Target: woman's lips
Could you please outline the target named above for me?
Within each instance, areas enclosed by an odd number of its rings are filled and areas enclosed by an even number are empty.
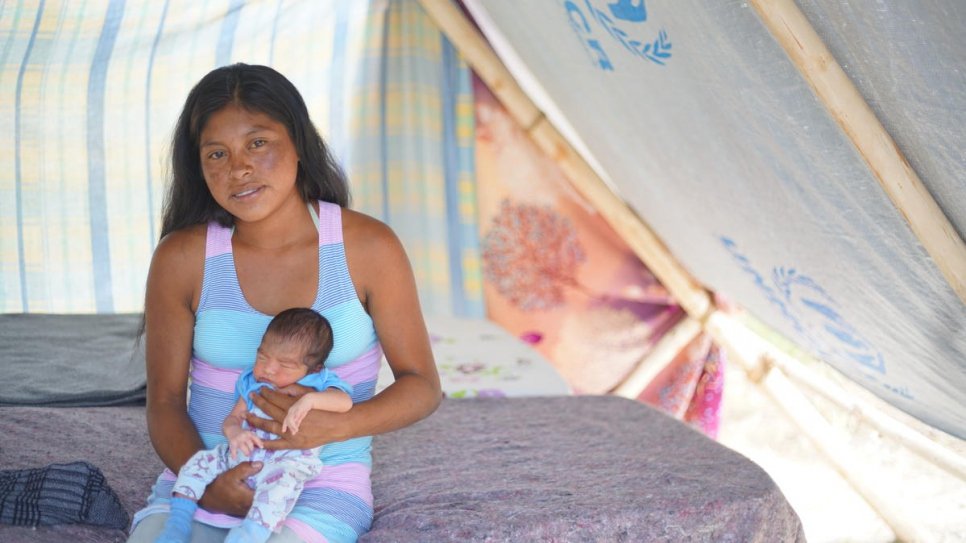
[[[256,187],[248,188],[242,191],[232,194],[232,198],[239,200],[249,199],[261,192],[262,186]]]

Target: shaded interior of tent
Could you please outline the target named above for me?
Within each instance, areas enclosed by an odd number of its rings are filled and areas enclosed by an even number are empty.
[[[7,2],[0,4],[3,165],[0,180],[0,356],[8,373],[0,397],[0,540],[121,540],[161,467],[143,428],[144,358],[134,347],[150,259],[157,242],[173,127],[189,88],[209,70],[236,62],[270,65],[293,82],[351,182],[352,207],[386,222],[400,236],[412,263],[446,399],[431,418],[373,442],[374,520],[362,541],[648,540],[966,541],[966,297],[966,4],[957,0],[893,1],[493,0],[335,0],[324,2],[113,0],[93,3]],[[761,395],[759,409],[777,414],[872,512],[883,528],[870,538],[808,521],[791,496],[726,435],[729,395]],[[122,514],[99,526],[89,516],[46,527],[13,513],[27,471],[80,460],[102,471]],[[909,513],[909,504],[870,467],[899,448],[917,459],[909,486],[920,469],[949,486],[931,489],[940,520]],[[870,450],[852,440],[862,433],[889,444]],[[393,380],[384,362],[378,389]],[[595,450],[585,436],[614,445]]]

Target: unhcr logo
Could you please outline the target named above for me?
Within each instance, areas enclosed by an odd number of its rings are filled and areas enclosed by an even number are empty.
[[[817,281],[793,268],[777,266],[772,268],[769,278],[753,266],[749,258],[738,249],[736,242],[727,237],[721,237],[720,241],[739,267],[750,275],[755,285],[769,302],[776,306],[782,315],[799,335],[808,342],[813,354],[829,361],[850,361],[867,370],[862,374],[867,378],[878,381],[878,376],[887,374],[886,365],[882,355],[841,313],[835,300]],[[912,395],[907,390],[885,385],[893,393],[912,399]]]
[[[604,71],[614,71],[615,67],[602,42],[604,38],[612,48],[615,43],[637,57],[663,66],[671,57],[671,44],[665,31],[661,29],[656,34],[643,39],[643,25],[649,18],[644,0],[620,0],[606,4],[606,11],[593,5],[590,0],[565,0],[562,4],[567,13],[570,26],[595,65]]]

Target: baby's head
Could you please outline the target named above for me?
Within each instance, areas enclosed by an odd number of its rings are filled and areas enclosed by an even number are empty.
[[[257,381],[269,383],[278,388],[293,384],[307,374],[321,369],[333,346],[333,334],[329,322],[317,312],[306,308],[292,308],[279,313],[270,323],[263,337],[257,353],[253,374]]]

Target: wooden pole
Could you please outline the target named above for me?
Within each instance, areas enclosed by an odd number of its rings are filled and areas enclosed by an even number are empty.
[[[863,498],[894,532],[898,540],[910,543],[931,541],[932,539],[919,520],[911,517],[907,511],[897,503],[894,497],[900,489],[894,486],[884,487],[878,474],[871,471],[867,466],[846,444],[840,432],[835,431],[815,408],[780,371],[772,371],[767,374],[761,384],[763,389],[804,432],[813,444],[836,470]]]
[[[635,400],[641,395],[648,385],[667,365],[673,361],[677,354],[695,339],[702,331],[701,322],[686,316],[670,330],[664,334],[651,351],[612,392],[612,394]]]
[[[780,362],[782,358],[777,349],[745,326],[717,311],[712,311],[709,297],[677,262],[656,236],[643,223],[641,219],[623,204],[612,191],[554,128],[519,86],[482,35],[451,0],[419,0],[424,9],[453,43],[476,73],[483,79],[521,126],[529,127],[528,133],[560,164],[566,175],[582,188],[582,193],[592,195],[591,202],[604,201],[609,210],[611,223],[625,238],[646,265],[661,272],[655,274],[682,306],[692,319],[696,320],[719,339],[723,339],[722,322],[731,322],[729,334],[743,329],[745,337],[758,337],[761,345],[769,345],[771,357]],[[923,453],[926,457],[939,459],[938,463],[957,473],[962,470],[958,463],[942,460],[946,456],[926,444],[928,440],[906,439],[902,437],[903,432],[893,432],[883,427],[883,432],[892,434],[906,442],[920,442],[915,448],[932,451]],[[780,3],[782,14],[798,9],[783,0],[751,0],[759,11],[771,12]],[[854,408],[843,403],[845,409]]]
[[[717,342],[729,345],[733,352],[739,352],[744,359],[753,360],[767,359],[769,367],[779,370],[798,385],[831,402],[844,411],[868,424],[881,434],[902,444],[918,455],[966,482],[966,458],[939,444],[934,440],[867,403],[847,394],[828,380],[808,371],[801,362],[779,349],[732,316],[716,311],[711,316],[706,329]]]
[[[618,197],[545,117],[515,80],[486,40],[452,0],[418,0],[425,10],[459,51],[468,64],[487,85],[520,126],[524,127],[535,143],[559,164],[574,187],[628,243],[630,247],[689,315],[698,320],[704,320],[712,308],[710,297],[700,284],[691,276],[641,218]]]
[[[966,244],[958,234],[867,103],[793,0],[749,0],[761,20],[784,50],[817,96],[866,162],[877,180],[961,300],[966,304]]]
[[[481,34],[451,0],[418,0],[424,9],[456,47],[462,56],[541,149],[556,160],[575,187],[625,239],[634,251],[675,298],[691,318],[666,340],[668,345],[681,341],[692,333],[693,323],[706,330],[721,344],[734,349],[735,338],[721,326],[721,320],[735,322],[714,309],[708,294],[674,257],[653,232],[607,185],[551,124],[520,87]],[[863,116],[862,130],[875,132],[873,149],[866,151],[856,143],[887,192],[907,219],[959,296],[966,302],[966,247],[872,114],[872,122]],[[773,401],[784,409],[846,478],[894,529],[900,538],[919,541],[923,536],[919,527],[906,519],[889,500],[883,500],[874,488],[874,479],[830,431],[827,423],[788,381],[784,374],[768,365],[758,379]],[[627,380],[618,387],[627,394],[662,365],[655,354]],[[774,6],[781,6],[778,11],[788,13],[798,10],[790,1],[750,0],[759,13],[772,13]],[[831,57],[826,50],[818,64],[827,66]],[[851,137],[858,129],[849,124],[846,131]],[[762,367],[746,365],[750,373]],[[862,106],[868,111],[868,105],[859,97]],[[791,34],[788,39],[794,41],[798,34]],[[833,68],[842,69],[832,60]]]
[[[747,334],[754,334],[731,317],[717,310],[709,319],[707,330],[718,343],[726,347],[732,358],[742,366],[750,380],[756,384],[774,404],[778,406],[812,443],[828,462],[872,508],[894,532],[898,540],[909,542],[931,541],[918,520],[912,518],[892,499],[898,488],[884,488],[878,475],[874,473],[852,452],[841,432],[834,429],[800,391],[776,365],[771,357],[759,350],[761,345],[747,341]]]

